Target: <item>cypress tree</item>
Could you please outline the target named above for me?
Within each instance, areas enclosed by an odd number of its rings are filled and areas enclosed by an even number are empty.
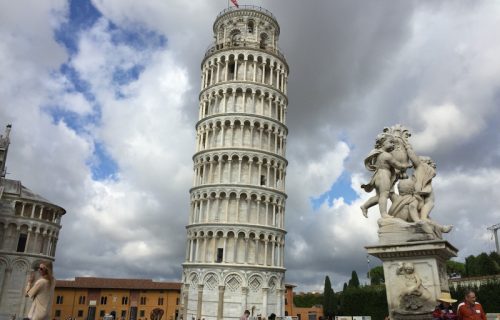
[[[325,279],[324,287],[323,300],[323,308],[324,316],[328,319],[333,319],[336,310],[335,309],[335,297],[333,289],[332,289],[330,280],[328,276],[326,276]]]
[[[356,271],[353,270],[352,273],[351,278],[348,285],[350,287],[359,288],[360,284],[359,279],[357,275]]]

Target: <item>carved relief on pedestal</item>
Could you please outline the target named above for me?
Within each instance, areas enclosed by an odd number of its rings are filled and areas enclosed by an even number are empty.
[[[432,296],[429,290],[423,286],[421,278],[415,270],[413,263],[409,262],[400,263],[400,264],[397,270],[399,293],[399,311],[404,312],[423,311],[432,310],[434,304],[431,298]]]

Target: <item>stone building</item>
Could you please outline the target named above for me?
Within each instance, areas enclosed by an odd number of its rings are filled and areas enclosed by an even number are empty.
[[[14,315],[17,317],[26,315],[31,304],[30,299],[25,297],[24,291],[28,275],[38,267],[39,260],[54,260],[55,253],[58,236],[61,225],[61,217],[65,214],[65,210],[40,196],[22,185],[21,181],[6,178],[6,163],[9,141],[10,126],[8,124],[5,135],[0,135],[0,272],[0,319],[5,319]]]
[[[201,64],[201,91],[199,97],[199,120],[196,125],[197,138],[196,151],[193,157],[194,167],[193,187],[190,191],[191,205],[187,235],[186,261],[183,265],[182,289],[183,319],[238,319],[247,308],[253,317],[273,314],[284,316],[285,278],[284,259],[285,231],[284,226],[286,194],[285,185],[287,161],[285,157],[287,130],[286,122],[288,65],[278,46],[280,28],[273,14],[261,7],[240,5],[239,8],[228,8],[218,15],[213,26],[214,42],[207,50]]]
[[[116,320],[173,320],[177,319],[181,282],[157,282],[150,279],[126,279],[83,277],[77,277],[73,280],[57,280],[52,308],[51,319],[60,320],[72,319],[77,320],[99,320],[112,318]]]

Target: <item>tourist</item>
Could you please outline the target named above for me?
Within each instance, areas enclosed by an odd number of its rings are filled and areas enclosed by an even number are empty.
[[[433,320],[456,320],[458,316],[454,312],[452,308],[452,303],[456,302],[457,300],[451,298],[451,296],[449,292],[442,292],[438,298],[437,301],[441,303],[436,307],[436,308],[432,315],[433,316]]]
[[[466,292],[464,302],[460,303],[457,310],[458,320],[486,320],[486,316],[484,311],[481,305],[476,300],[476,296],[474,291],[471,290]]]
[[[247,320],[249,318],[250,314],[249,310],[245,310],[244,313],[240,318],[240,320]]]
[[[28,316],[29,320],[48,320],[50,315],[55,286],[55,280],[53,276],[53,267],[51,261],[43,261],[39,264],[38,271],[39,269],[40,278],[34,283],[36,273],[32,272],[29,277],[26,289],[26,295],[33,299],[33,301]]]
[[[273,313],[272,312],[268,318],[268,320],[275,320],[276,319],[276,315]]]

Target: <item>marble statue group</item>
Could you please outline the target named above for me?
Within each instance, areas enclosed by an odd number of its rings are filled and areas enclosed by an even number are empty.
[[[408,129],[400,125],[396,125],[385,129],[377,136],[374,148],[365,159],[365,167],[373,173],[371,179],[368,183],[361,186],[367,193],[375,190],[375,195],[368,199],[361,207],[363,215],[367,217],[369,208],[378,205],[381,218],[378,222],[379,226],[379,239],[383,243],[442,239],[442,234],[451,231],[452,225],[441,225],[430,218],[430,213],[434,206],[434,194],[432,186],[432,180],[436,174],[436,166],[431,158],[417,155],[408,140],[411,135]],[[388,208],[389,199],[392,203]]]

